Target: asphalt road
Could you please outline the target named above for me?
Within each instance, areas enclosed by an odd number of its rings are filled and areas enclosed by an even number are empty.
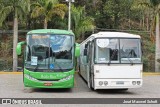
[[[77,74],[75,74],[75,87],[71,89],[39,89],[27,88],[23,86],[22,74],[0,74],[0,98],[160,98],[160,76],[144,76],[143,79],[143,85],[141,88],[135,89],[130,89],[126,91],[110,90],[99,90],[93,91],[88,88],[87,85],[81,77]],[[131,106],[136,107],[138,106],[131,105]],[[96,107],[98,106],[92,105]],[[116,106],[116,107],[118,106],[114,105],[112,106]],[[105,105],[100,105],[103,106]]]

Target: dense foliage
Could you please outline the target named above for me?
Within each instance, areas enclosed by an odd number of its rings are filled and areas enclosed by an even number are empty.
[[[72,23],[71,28],[76,35],[76,40],[81,41],[89,36],[91,33],[103,30],[112,31],[121,31],[133,33],[142,35],[143,40],[144,66],[152,65],[152,62],[154,66],[155,54],[155,31],[156,21],[155,21],[157,13],[159,13],[160,5],[160,0],[76,0],[72,5],[71,11],[72,19]],[[26,1],[22,3],[17,0],[0,0],[0,9],[1,7],[0,14],[1,15],[0,22],[0,30],[12,30],[14,26],[14,18],[17,17],[18,19],[18,29],[20,30],[43,29],[41,28],[56,29],[67,29],[68,21],[68,3],[63,0],[23,0]],[[0,48],[8,48],[2,46]],[[1,40],[1,45],[4,42]],[[0,58],[3,57],[1,53]],[[146,69],[149,70],[155,70],[153,69]],[[3,38],[2,34],[0,37]],[[10,46],[7,47],[10,48]]]

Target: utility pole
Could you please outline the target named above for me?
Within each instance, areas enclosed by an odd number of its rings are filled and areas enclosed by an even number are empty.
[[[69,7],[68,18],[68,30],[71,30],[71,2],[74,2],[74,0],[67,0],[65,1],[69,3]]]

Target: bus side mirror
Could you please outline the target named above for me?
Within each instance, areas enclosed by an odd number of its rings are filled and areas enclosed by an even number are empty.
[[[75,45],[75,55],[76,57],[80,56],[80,46],[77,42]]]
[[[17,44],[16,51],[17,55],[21,55],[22,45],[26,43],[24,42],[20,42]]]
[[[21,55],[21,45],[19,43],[16,48],[16,51],[17,55]]]
[[[143,50],[144,44],[142,40],[141,41],[141,54],[143,54]]]
[[[83,55],[84,53],[84,56],[87,56],[87,48],[85,48],[84,51]]]

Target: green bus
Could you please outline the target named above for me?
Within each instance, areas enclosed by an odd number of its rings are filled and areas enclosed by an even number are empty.
[[[75,43],[75,37],[73,32],[71,31],[56,29],[36,29],[38,30],[33,30],[28,32],[26,37],[26,41],[18,43],[16,51],[17,51],[17,55],[21,55],[22,45],[25,45],[24,55],[23,78],[24,86],[26,87],[41,88],[70,88],[74,87],[74,83],[75,63],[75,57],[78,57],[80,54],[80,48],[78,43]]]

